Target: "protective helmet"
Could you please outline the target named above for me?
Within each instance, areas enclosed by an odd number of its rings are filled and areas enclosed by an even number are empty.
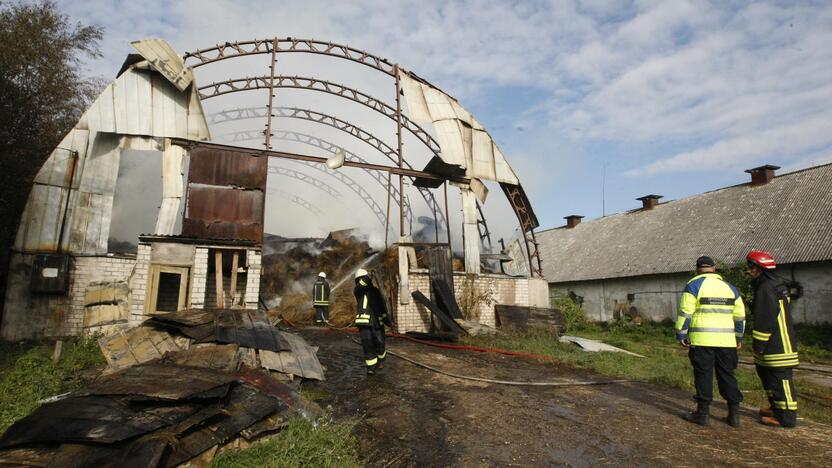
[[[771,254],[767,252],[761,251],[750,251],[746,257],[746,259],[750,264],[754,264],[764,269],[775,269],[777,265]]]
[[[369,275],[368,271],[362,268],[359,268],[359,269],[355,271],[355,278],[357,279],[361,277]]]
[[[318,275],[318,277],[324,278],[324,280],[327,276],[325,272],[319,272]]]

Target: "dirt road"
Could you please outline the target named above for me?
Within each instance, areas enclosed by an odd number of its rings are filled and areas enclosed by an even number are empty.
[[[744,410],[741,429],[733,429],[722,421],[726,413],[724,401],[713,404],[711,426],[705,429],[680,419],[693,404],[689,394],[679,390],[643,383],[558,388],[505,386],[462,380],[437,374],[391,356],[385,370],[374,376],[365,376],[359,348],[347,334],[306,330],[302,333],[315,345],[320,346],[319,358],[327,370],[327,381],[305,386],[318,389],[325,397],[319,403],[332,406],[335,417],[363,416],[356,430],[362,451],[371,466],[566,466],[625,465],[673,466],[744,465],[832,466],[832,427],[804,421],[793,431],[758,425],[751,410]],[[561,379],[604,380],[608,379],[571,368],[498,355],[434,348],[390,338],[387,349],[455,373],[505,380],[557,380]]]

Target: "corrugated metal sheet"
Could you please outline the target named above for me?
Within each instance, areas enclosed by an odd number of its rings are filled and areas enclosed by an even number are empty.
[[[696,257],[707,255],[727,264],[741,263],[749,250],[758,249],[770,251],[778,262],[784,264],[832,260],[832,165],[825,165],[779,176],[766,185],[753,187],[747,184],[722,189],[658,205],[652,210],[636,210],[582,223],[573,229],[557,228],[537,233],[545,276],[549,283],[693,271]]]
[[[428,122],[434,125],[438,142],[441,149],[441,157],[446,163],[459,165],[465,168],[467,177],[491,180],[516,185],[520,182],[499,148],[482,125],[452,97],[437,89],[415,79],[407,71],[399,70],[399,78],[407,105],[407,112],[412,121],[424,123]]]
[[[156,38],[150,38],[131,42],[131,45],[158,71],[181,91],[184,91],[193,81],[194,77],[190,68],[186,68],[181,57],[166,41]]]
[[[188,194],[187,211],[183,225],[183,235],[204,238],[244,239],[262,242],[266,181],[268,170],[268,161],[266,157],[258,157],[243,153],[201,148],[195,148],[191,153],[188,178]]]
[[[67,218],[63,242],[71,253],[106,253],[114,190],[124,135],[181,138],[205,140],[211,137],[195,87],[182,93],[168,78],[154,71],[130,68],[108,85],[53,152],[38,173],[18,230],[15,248],[28,251],[56,251],[65,209]],[[155,39],[140,47],[146,58],[169,59],[173,49]],[[170,233],[172,226],[167,210],[175,209],[173,201],[163,204],[163,212],[158,226],[161,233]],[[75,182],[69,195],[70,177],[73,173]],[[170,71],[182,74],[174,64]],[[177,61],[182,62],[177,54],[173,53]],[[66,196],[70,197],[67,211]],[[166,183],[166,188],[176,189]]]
[[[244,188],[265,190],[268,171],[268,159],[238,152],[217,150],[201,148],[197,148],[192,151],[188,179],[189,183],[213,185],[232,185]]]

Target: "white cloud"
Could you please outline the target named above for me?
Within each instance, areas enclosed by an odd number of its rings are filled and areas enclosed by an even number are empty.
[[[832,120],[832,2],[728,2],[699,0],[635,1],[620,0],[509,2],[486,0],[452,2],[405,0],[394,2],[363,0],[344,2],[303,1],[299,2],[164,0],[60,2],[76,19],[105,25],[104,60],[90,65],[110,77],[130,50],[127,41],[148,36],[163,36],[182,52],[227,41],[278,36],[310,37],[349,44],[401,63],[466,102],[476,100],[494,114],[503,110],[488,106],[489,97],[484,90],[502,86],[531,87],[539,91],[539,100],[515,116],[529,135],[546,135],[529,144],[515,143],[522,155],[520,178],[537,179],[521,169],[550,165],[551,141],[562,140],[560,161],[583,156],[582,143],[604,142],[678,150],[652,155],[645,168],[628,171],[632,176],[721,168],[745,168],[749,163],[805,161],[832,148],[832,141],[824,130]],[[241,68],[229,60],[221,71],[228,75],[265,74],[261,61]],[[335,64],[319,70],[347,80],[360,81],[370,76]],[[288,56],[280,64],[290,67],[297,62]],[[374,122],[368,117],[356,116],[362,124]],[[511,162],[512,147],[504,147]]]

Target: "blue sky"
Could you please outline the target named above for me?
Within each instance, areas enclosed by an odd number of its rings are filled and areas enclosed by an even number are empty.
[[[60,0],[58,5],[75,20],[98,23],[105,28],[104,58],[87,63],[90,73],[111,77],[130,50],[129,40],[152,36],[165,38],[180,52],[221,42],[276,36],[310,37],[349,44],[388,58],[421,75],[459,99],[495,136],[530,196],[544,228],[560,225],[564,215],[579,214],[592,218],[602,216],[602,173],[606,171],[605,202],[607,214],[639,206],[635,198],[652,192],[675,199],[748,180],[744,169],[768,163],[791,170],[832,160],[832,1],[762,2],[675,0],[661,1],[428,1],[280,2],[172,1],[148,0],[140,2]]]

